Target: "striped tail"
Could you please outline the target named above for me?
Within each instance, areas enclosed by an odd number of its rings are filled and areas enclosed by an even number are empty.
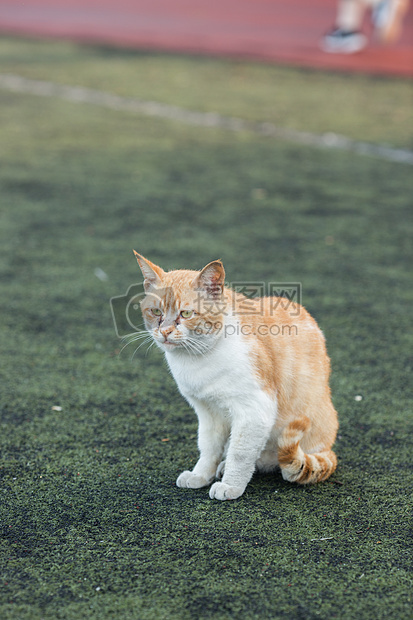
[[[278,441],[278,459],[282,475],[285,480],[301,484],[316,483],[327,479],[335,470],[337,466],[337,459],[335,453],[330,450],[312,454],[305,454],[299,444],[305,433],[310,428],[310,420],[307,416],[302,416],[287,425],[284,429]]]

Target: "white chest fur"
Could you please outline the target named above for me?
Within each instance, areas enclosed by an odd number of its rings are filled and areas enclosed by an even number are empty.
[[[245,354],[240,343],[233,342],[222,335],[213,348],[202,355],[194,355],[178,351],[169,352],[165,354],[170,369],[179,388],[185,395],[196,396],[200,398],[208,398],[225,388],[226,382],[224,378],[236,373],[240,374],[240,368],[245,365]]]
[[[168,364],[180,391],[192,403],[193,399],[208,402],[215,410],[219,409],[224,412],[232,411],[236,408],[251,406],[255,409],[264,398],[268,409],[269,396],[264,393],[252,366],[248,344],[244,338],[235,329],[230,335],[223,333],[213,348],[203,355],[191,355],[177,352],[165,353]],[[276,403],[274,402],[274,417],[276,410]]]

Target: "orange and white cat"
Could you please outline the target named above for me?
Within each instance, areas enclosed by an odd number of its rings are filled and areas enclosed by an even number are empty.
[[[145,325],[156,343],[164,352],[168,365],[181,393],[196,412],[199,421],[198,442],[200,457],[193,469],[181,473],[176,482],[178,487],[198,488],[211,485],[209,496],[219,500],[236,499],[242,495],[255,470],[267,472],[280,468],[284,480],[304,484],[326,480],[336,470],[337,460],[332,448],[338,427],[337,414],[331,401],[329,383],[330,365],[323,335],[316,322],[302,306],[294,304],[295,311],[271,297],[248,300],[249,308],[256,311],[247,315],[237,311],[247,299],[224,286],[225,274],[221,261],[213,261],[200,271],[178,270],[167,272],[135,252],[144,280],[145,295],[141,304]]]

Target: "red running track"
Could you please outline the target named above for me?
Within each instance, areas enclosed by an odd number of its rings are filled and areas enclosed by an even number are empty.
[[[405,20],[403,34],[396,44],[385,47],[370,38],[371,43],[368,48],[355,55],[329,55],[318,50],[318,39],[334,24],[336,0],[218,0],[114,0],[0,0],[0,33],[63,38],[79,41],[142,49],[224,56],[335,70],[386,75],[413,76],[413,11],[411,6]],[[371,36],[371,25],[367,16],[364,30]]]

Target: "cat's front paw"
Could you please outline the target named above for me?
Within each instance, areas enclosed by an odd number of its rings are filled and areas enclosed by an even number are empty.
[[[226,500],[232,500],[236,499],[242,495],[245,489],[245,488],[231,486],[225,483],[221,482],[215,482],[211,487],[209,494],[211,499]]]
[[[201,488],[206,486],[210,483],[210,479],[206,479],[206,478],[198,474],[194,474],[193,472],[189,471],[183,471],[179,476],[176,481],[176,485],[181,488],[193,488],[191,489]]]

